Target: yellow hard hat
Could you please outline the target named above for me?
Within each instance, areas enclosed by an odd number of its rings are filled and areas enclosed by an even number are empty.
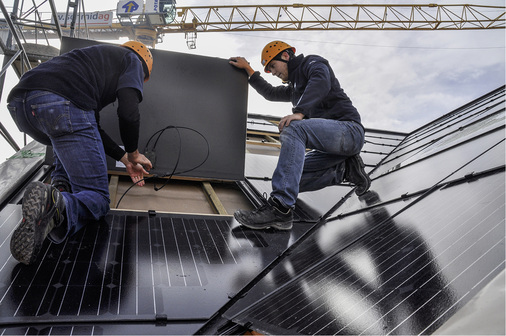
[[[264,71],[268,73],[270,73],[271,72],[267,70],[267,66],[271,60],[277,56],[278,54],[287,49],[292,49],[295,54],[296,49],[288,44],[284,42],[280,41],[272,41],[265,46],[262,51],[261,58],[261,63],[264,67]]]
[[[136,41],[129,41],[124,43],[120,46],[126,47],[132,50],[138,55],[139,55],[144,62],[148,70],[148,74],[144,81],[148,80],[151,74],[153,63],[153,58],[151,53],[149,49],[147,46],[140,42]]]

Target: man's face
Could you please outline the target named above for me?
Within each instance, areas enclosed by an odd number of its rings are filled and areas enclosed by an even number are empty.
[[[267,70],[271,72],[273,76],[277,76],[279,78],[284,82],[288,81],[288,66],[286,62],[276,60],[272,60],[267,66]]]

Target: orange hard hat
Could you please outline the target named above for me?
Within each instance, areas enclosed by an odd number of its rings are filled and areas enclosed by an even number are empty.
[[[153,58],[151,53],[149,49],[147,46],[140,42],[136,41],[129,41],[124,43],[120,46],[126,47],[130,49],[135,52],[138,56],[140,56],[147,68],[148,72],[148,74],[144,81],[148,80],[151,74],[153,63]]]
[[[280,41],[272,41],[265,46],[262,51],[261,58],[261,63],[264,67],[264,71],[268,73],[270,73],[271,72],[267,70],[267,66],[272,59],[273,59],[279,54],[284,51],[288,49],[292,49],[295,54],[296,49],[288,44],[284,42]]]

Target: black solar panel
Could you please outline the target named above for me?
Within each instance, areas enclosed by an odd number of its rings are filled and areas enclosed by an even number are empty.
[[[373,183],[369,192],[360,198],[351,193],[346,196],[336,187],[320,190],[319,197],[333,200],[334,206],[299,245],[294,247],[271,272],[223,314],[223,318],[261,333],[278,334],[429,334],[435,331],[492,279],[505,269],[505,164],[504,87],[447,115],[406,137],[372,172]],[[215,331],[206,325],[200,332]]]
[[[505,205],[504,171],[470,183],[463,183],[432,191],[418,201],[406,204],[397,214],[389,209],[396,205],[381,205],[364,212],[328,222],[274,270],[268,280],[264,280],[250,295],[257,297],[247,299],[254,304],[247,307],[239,307],[228,311],[226,317],[260,332],[272,334],[431,334],[482,287],[504,268],[504,221]],[[381,202],[380,198],[367,200],[372,203]]]
[[[78,330],[80,334],[192,334],[224,304],[281,253],[309,227],[298,224],[292,232],[258,232],[242,229],[228,217],[214,216],[193,216],[112,211],[103,222],[91,224],[64,243],[57,245],[46,242],[41,253],[39,264],[28,267],[17,263],[9,253],[9,240],[15,226],[21,219],[20,206],[12,205],[0,212],[0,233],[3,238],[0,248],[0,305],[1,309],[0,324],[6,334],[43,333],[49,328],[55,333],[66,333],[68,329]]]

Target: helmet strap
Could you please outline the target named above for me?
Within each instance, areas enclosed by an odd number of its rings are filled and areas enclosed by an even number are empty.
[[[281,54],[283,53],[281,53],[277,55],[270,61],[274,60],[286,63],[290,62],[288,61],[290,60],[285,60],[281,58]]]
[[[273,60],[282,61],[280,62],[288,63],[291,59],[295,57],[295,56],[292,50],[291,49],[287,49],[281,52],[273,58]],[[289,59],[287,60],[282,59],[281,55],[285,52],[287,52]]]

